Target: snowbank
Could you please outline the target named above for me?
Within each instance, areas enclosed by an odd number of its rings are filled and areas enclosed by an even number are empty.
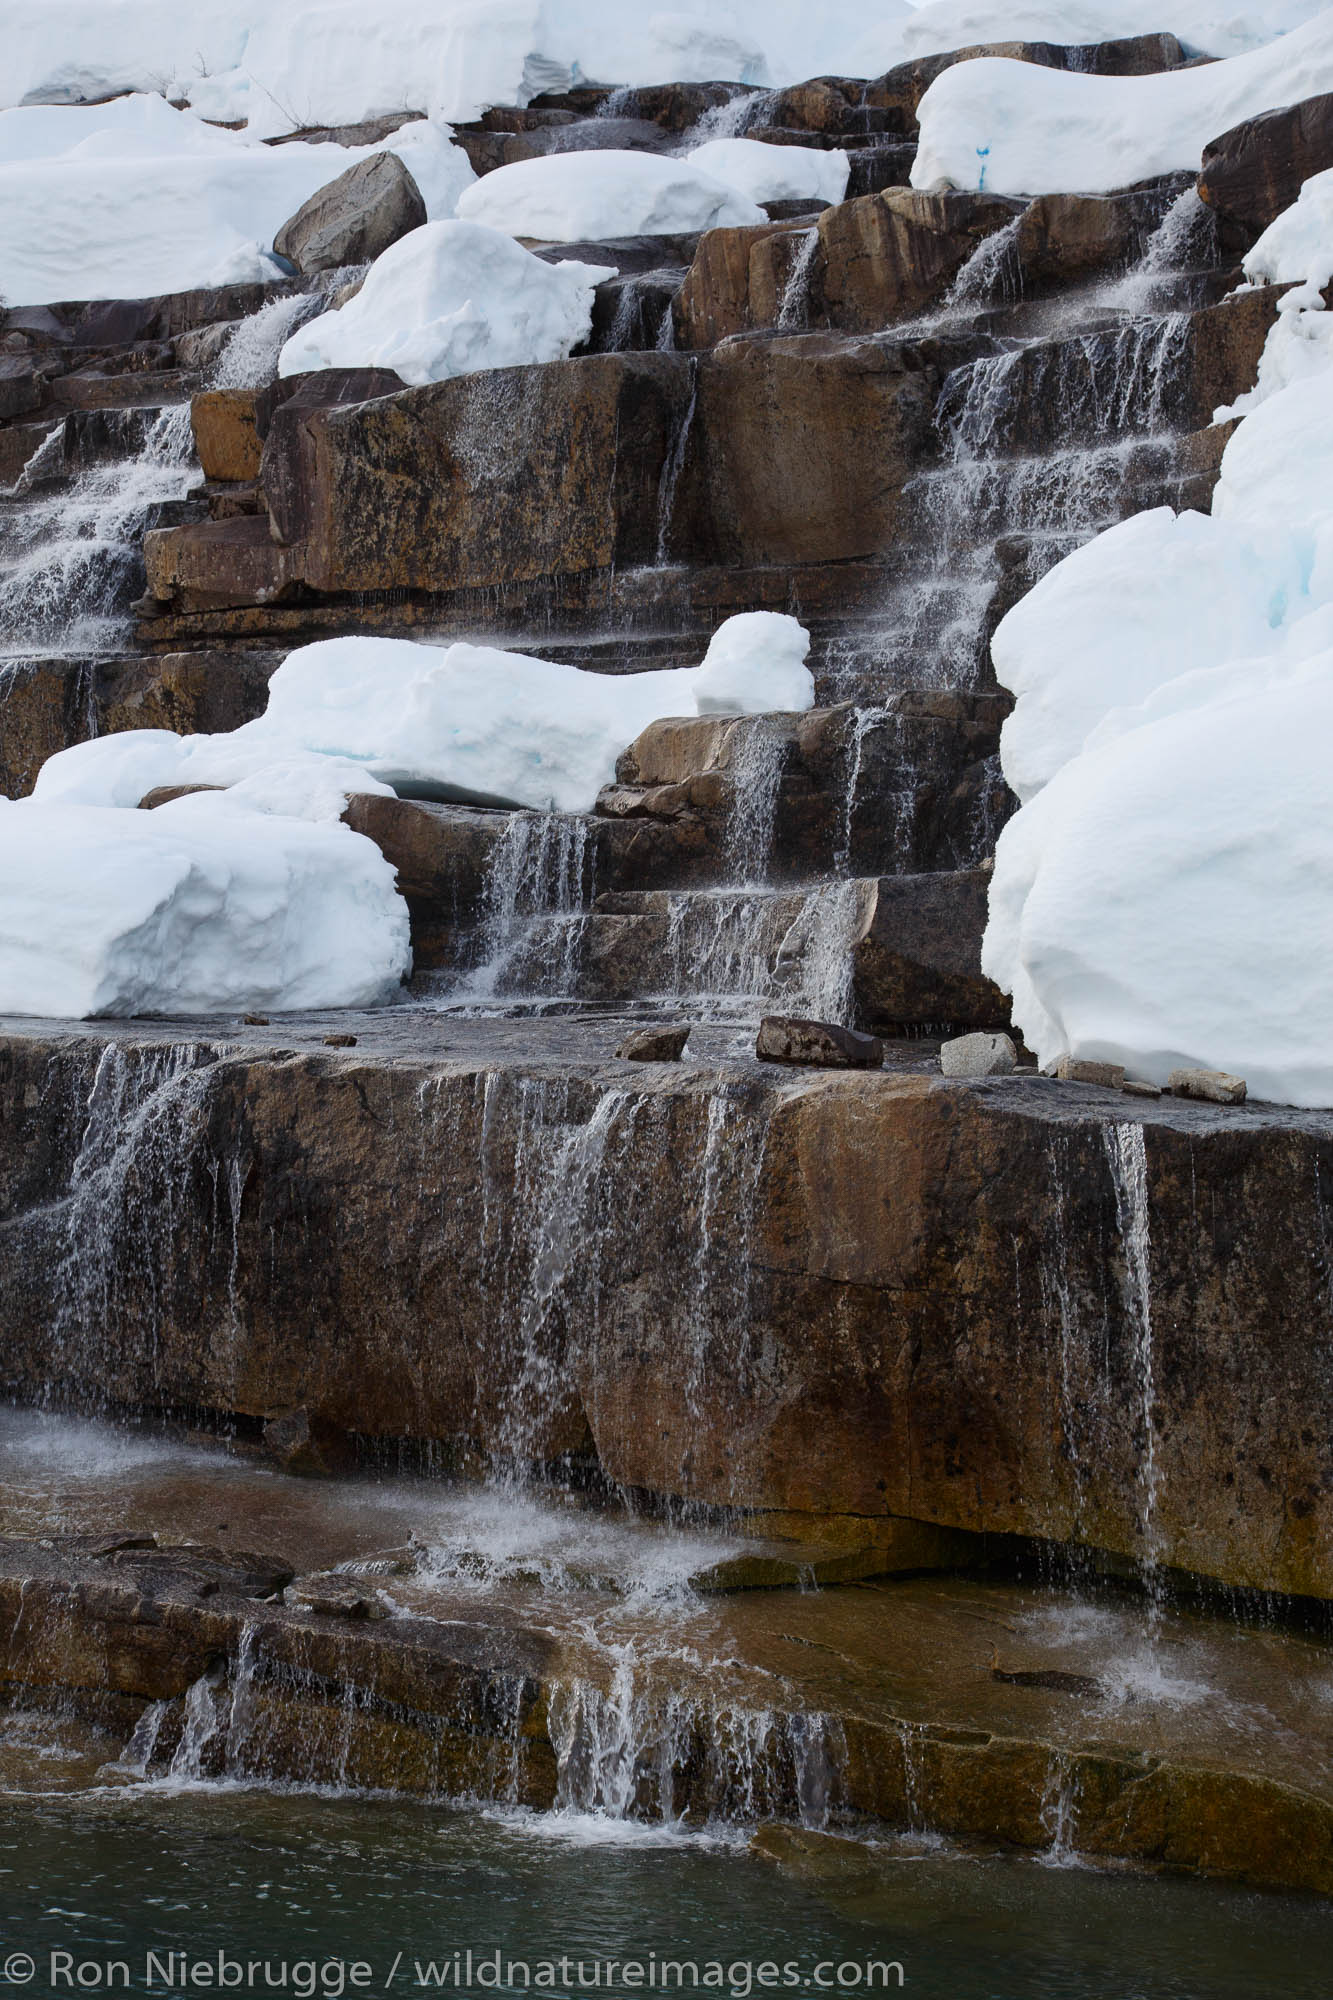
[[[731,187],[758,204],[809,199],[838,203],[845,197],[851,161],[843,151],[770,144],[741,137],[711,140],[692,149],[686,156],[692,166]]]
[[[0,112],[0,294],[10,306],[69,300],[143,296],[278,277],[284,269],[270,253],[275,232],[310,195],[375,150],[395,150],[417,178],[429,212],[450,212],[473,176],[465,155],[438,124],[414,122],[380,148],[348,149],[333,144],[265,146],[240,133],[219,130],[149,94],[88,108],[34,107]]]
[[[418,385],[484,369],[545,362],[566,357],[590,332],[594,287],[616,271],[569,261],[549,265],[497,230],[457,219],[428,223],[391,246],[371,267],[361,291],[349,303],[306,324],[284,346],[279,363],[280,376],[337,367],[377,366],[394,370],[409,384]]]
[[[1175,32],[1188,53],[1227,57],[1260,47],[1314,17],[1327,0],[1250,0],[1249,6],[1231,7],[1210,0],[1114,0],[932,0],[903,25],[902,38],[907,54],[914,57],[977,45],[1018,40],[1044,41],[1062,45],[1086,45],[1109,39],[1165,31]]]
[[[757,203],[687,161],[638,152],[602,150],[554,154],[509,165],[482,177],[466,190],[458,204],[458,216],[524,238],[555,243],[606,240],[633,236],[694,234],[715,226],[753,224],[768,219]]]
[[[871,18],[842,0],[733,0],[724,16],[691,3],[658,11],[598,0],[401,0],[371,12],[358,0],[87,0],[0,0],[0,38],[5,50],[0,102],[80,102],[121,90],[153,90],[190,101],[202,115],[226,121],[249,119],[257,136],[411,110],[454,120],[471,119],[489,104],[509,104],[586,79],[624,85],[718,79],[777,85],[823,74],[876,75],[902,57],[901,25],[912,18],[906,0],[877,0]]]
[[[1063,1052],[1117,1061],[1159,1083],[1178,1065],[1218,1067],[1246,1076],[1254,1095],[1309,1106],[1333,1106],[1333,1057],[1323,997],[1333,977],[1333,795],[1326,748],[1333,723],[1333,339],[1315,289],[1289,293],[1266,349],[1258,387],[1226,450],[1210,516],[1159,509],[1116,526],[1058,566],[1001,622],[992,647],[998,678],[1019,697],[1001,741],[1005,774],[1026,803],[999,839],[983,966],[1014,998],[1015,1019],[1043,1061]],[[1288,211],[1246,267],[1263,275],[1309,223]],[[1326,270],[1327,237],[1308,268]]]
[[[1067,191],[1104,192],[1174,170],[1198,171],[1203,146],[1242,120],[1265,110],[1333,90],[1333,12],[1321,11],[1314,19],[1264,48],[1214,64],[1141,78],[1113,78],[1061,72],[996,57],[961,63],[943,72],[927,90],[918,111],[922,138],[912,173],[913,185],[925,189],[947,186],[1009,194]]]
[[[590,811],[602,786],[613,781],[617,756],[650,722],[668,715],[808,709],[814,702],[813,680],[804,664],[810,638],[794,619],[758,612],[730,620],[718,629],[702,667],[607,676],[487,647],[458,644],[445,648],[371,637],[321,641],[294,652],[272,678],[266,714],[230,734],[182,738],[165,731],[142,731],[101,738],[57,754],[41,769],[33,796],[41,803],[129,805],[157,785],[265,783],[268,801],[318,780],[320,767],[338,758],[337,784],[343,791],[394,788],[411,795],[574,811]]]
[[[267,814],[234,793],[188,797],[153,812],[0,800],[0,1012],[70,1017],[158,1014],[189,1015],[255,1007],[273,1011],[374,1005],[394,998],[411,963],[406,906],[397,893],[393,871],[372,843],[343,826]]]

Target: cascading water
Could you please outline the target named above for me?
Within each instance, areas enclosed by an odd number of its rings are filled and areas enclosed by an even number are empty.
[[[1104,1128],[1103,1138],[1114,1190],[1123,1262],[1124,1303],[1133,1338],[1133,1360],[1140,1400],[1141,1443],[1138,1475],[1140,1499],[1139,1546],[1151,1603],[1160,1612],[1163,1588],[1160,1567],[1160,1529],[1158,1517],[1160,1477],[1157,1443],[1157,1369],[1152,1306],[1150,1210],[1145,1140],[1142,1124],[1124,1121]]]
[[[107,656],[128,641],[130,603],[143,587],[142,537],[186,501],[199,478],[187,401],[160,409],[109,411],[100,418],[105,441],[89,463],[69,477],[64,425],[44,439],[10,494],[1,498],[5,552],[0,568],[0,662],[31,658]],[[296,328],[324,308],[327,296],[319,291],[275,298],[237,325],[208,379],[209,388],[257,387],[274,378],[282,345]],[[133,455],[119,456],[114,449],[121,438]]]

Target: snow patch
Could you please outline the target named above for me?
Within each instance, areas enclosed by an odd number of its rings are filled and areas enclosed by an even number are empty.
[[[616,275],[615,269],[567,261],[551,266],[496,229],[458,219],[427,223],[387,249],[372,266],[359,293],[345,305],[306,324],[285,344],[279,362],[280,376],[340,367],[379,367],[394,370],[409,384],[419,385],[485,369],[543,363],[567,357],[590,333],[595,285]]]
[[[758,204],[783,201],[816,200],[838,204],[845,196],[851,162],[844,151],[772,144],[740,137],[715,139],[693,148],[686,156],[690,164]]]
[[[683,160],[632,151],[601,150],[548,155],[502,167],[476,181],[458,201],[459,216],[521,238],[554,243],[608,240],[633,236],[694,234],[716,226],[753,224],[767,221],[763,209],[734,188]]]
[[[1214,63],[1135,79],[1062,72],[1004,58],[985,58],[957,64],[943,72],[926,91],[919,108],[921,141],[912,172],[912,185],[926,190],[945,187],[1013,194],[1066,191],[1106,192],[1173,171],[1198,171],[1203,146],[1247,117],[1333,90],[1333,13],[1325,10],[1269,45]]]
[[[1288,295],[1265,350],[1258,384],[1225,451],[1211,516],[1158,509],[1116,526],[1060,564],[1000,623],[992,647],[998,678],[1019,697],[1001,738],[1004,773],[1025,802],[999,841],[982,965],[1013,996],[1015,1020],[1043,1062],[1063,1053],[1123,1063],[1134,1074],[1163,1083],[1174,1066],[1216,1067],[1246,1076],[1253,1096],[1310,1107],[1333,1105],[1333,1062],[1321,1002],[1333,973],[1333,797],[1325,748],[1333,721],[1333,339],[1314,284]],[[1305,192],[1250,256],[1249,275],[1325,273],[1333,244],[1309,225],[1324,196]]]
[[[339,792],[398,790],[412,795],[574,812],[590,811],[600,789],[614,779],[617,755],[651,722],[665,716],[809,709],[814,703],[814,681],[804,664],[810,637],[791,617],[755,612],[727,621],[716,633],[701,667],[609,676],[493,648],[459,643],[443,648],[399,640],[355,636],[319,642],[294,651],[271,679],[266,714],[227,734],[178,737],[167,731],[126,732],[72,747],[47,760],[33,793],[38,802],[128,806],[157,786],[199,784],[231,786],[266,777],[265,799],[279,802],[286,787],[316,781],[334,758]]]
[[[377,147],[346,148],[330,143],[263,146],[245,134],[220,130],[152,95],[135,95],[91,108],[33,107],[0,112],[0,296],[13,306],[72,300],[151,296],[233,283],[273,281],[287,271],[270,248],[280,227],[307,199],[357,161],[383,149],[397,152],[419,183],[429,214],[449,213],[474,177],[466,156],[443,127],[418,120]]]

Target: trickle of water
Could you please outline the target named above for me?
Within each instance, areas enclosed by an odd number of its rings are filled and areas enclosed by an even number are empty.
[[[590,864],[589,820],[581,816],[536,812],[514,812],[488,861],[483,920],[474,968],[463,979],[454,997],[465,1002],[482,1002],[539,984],[548,996],[570,994],[575,987]]]
[[[659,568],[668,565],[670,558],[670,539],[678,486],[685,462],[697,408],[698,388],[698,363],[691,363],[690,392],[684,415],[672,441],[663,467],[658,490],[656,563]]]
[[[777,803],[791,739],[780,724],[761,716],[736,727],[732,732],[730,768],[731,792],[727,837],[729,858],[737,884],[749,886],[763,882],[768,876],[774,839]]]
[[[981,240],[958,272],[941,304],[939,316],[947,316],[984,305],[1015,303],[1022,295],[1022,273],[1016,252],[1021,215],[1016,215],[1011,221]]]
[[[779,332],[800,332],[809,328],[811,316],[812,282],[820,250],[820,235],[817,227],[813,227],[804,233],[800,248],[789,270],[780,299],[776,325]]]
[[[1040,1815],[1042,1825],[1048,1836],[1048,1846],[1038,1858],[1043,1866],[1062,1869],[1081,1866],[1074,1844],[1077,1799],[1074,1769],[1067,1755],[1060,1751],[1052,1751]]]
[[[1157,1457],[1156,1367],[1152,1310],[1150,1211],[1145,1140],[1142,1124],[1126,1120],[1103,1128],[1103,1140],[1113,1185],[1122,1250],[1124,1301],[1133,1334],[1133,1356],[1139,1391],[1142,1442],[1138,1481],[1140,1494],[1139,1538],[1145,1577],[1154,1609],[1161,1609],[1162,1589],[1158,1511],[1160,1474]]]

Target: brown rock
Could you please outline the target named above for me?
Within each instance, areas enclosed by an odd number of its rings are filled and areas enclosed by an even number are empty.
[[[781,1016],[768,1016],[761,1022],[756,1043],[756,1055],[763,1061],[837,1069],[876,1069],[882,1067],[884,1051],[880,1039],[833,1024]]]
[[[191,399],[191,419],[196,448],[206,479],[232,482],[258,480],[263,445],[256,424],[256,406],[263,392],[250,389],[204,391]]]
[[[980,241],[1012,220],[1020,206],[1000,196],[953,192],[932,194],[910,189],[895,189],[828,208],[819,219],[820,257],[813,285],[829,324],[839,329],[874,332],[918,313],[943,294]]]
[[[933,382],[900,351],[869,340],[808,335],[727,343],[699,363],[696,415],[676,502],[671,545],[723,563],[812,563],[888,554],[899,519],[902,488],[933,446]]]
[[[864,915],[853,957],[853,987],[860,1020],[879,1033],[926,1030],[950,1036],[965,1029],[999,1029],[1009,1025],[1009,1000],[980,971],[981,942],[987,919],[989,878],[985,870],[879,877]]]
[[[775,322],[777,315],[770,304],[774,287],[772,262],[767,263],[762,278],[754,260],[757,249],[777,238],[785,248],[793,237],[799,245],[807,232],[801,224],[771,223],[707,230],[700,239],[694,260],[673,307],[676,346],[682,350],[708,348],[728,336]]]
[[[652,560],[656,552],[660,478],[690,403],[690,363],[682,356],[631,353],[476,374],[347,408],[307,408],[292,400],[275,414],[265,448],[263,478],[276,532],[290,545],[301,541],[300,572],[313,588],[341,591],[474,586]],[[632,435],[637,448],[624,452],[619,441]]]
[[[277,232],[273,250],[304,274],[368,262],[427,220],[426,206],[413,176],[396,154],[384,151],[361,160],[313,195]]]
[[[34,412],[48,399],[46,378],[34,367],[31,359],[23,355],[0,355],[0,420],[8,421]]]
[[[351,1456],[345,1435],[306,1408],[301,1407],[271,1418],[263,1426],[263,1442],[266,1452],[285,1472],[304,1477],[329,1477],[349,1469]]]
[[[1333,95],[1321,95],[1245,120],[1204,147],[1198,190],[1201,198],[1223,216],[1257,235],[1297,199],[1303,181],[1333,165]]]
[[[616,1056],[624,1061],[672,1062],[681,1060],[690,1032],[689,1026],[663,1025],[640,1029],[628,1036],[616,1049]]]
[[[1053,1073],[1059,1080],[1119,1091],[1124,1087],[1125,1071],[1122,1065],[1064,1055],[1056,1061]]]
[[[1141,226],[1135,203],[1120,196],[1058,194],[1041,196],[1023,211],[1014,248],[1025,276],[1038,281],[1065,283],[1088,272],[1108,270],[1126,261],[1141,238]]]
[[[1170,1072],[1167,1088],[1175,1096],[1226,1105],[1238,1105],[1247,1099],[1247,1086],[1244,1079],[1221,1071],[1201,1068],[1182,1068]]]
[[[323,1036],[323,1042],[326,1047],[341,1049],[351,1048],[357,1045],[358,1039],[356,1035],[348,1033],[333,1033]]]

